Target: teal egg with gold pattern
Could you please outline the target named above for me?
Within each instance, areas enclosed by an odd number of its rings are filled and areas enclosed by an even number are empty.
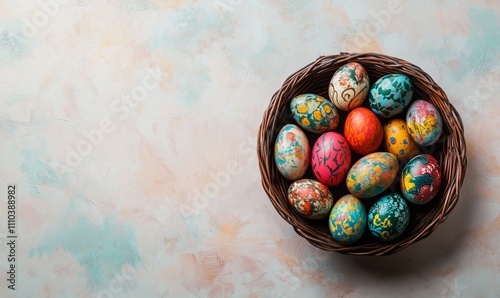
[[[339,122],[339,113],[332,103],[321,96],[309,93],[299,95],[293,98],[290,104],[290,110],[296,122],[304,129],[310,132],[321,134],[328,131],[333,131],[336,129]]]
[[[410,210],[404,198],[400,195],[396,193],[392,193],[382,197],[372,205],[368,214],[368,225],[369,229],[374,236],[380,240],[385,241],[390,241],[395,239],[403,233],[409,224],[410,216]]]
[[[360,200],[352,195],[348,194],[339,199],[332,208],[329,219],[329,229],[331,234],[336,241],[343,244],[351,244],[359,240],[362,236],[366,228],[366,220],[367,216],[364,206]]]
[[[369,104],[372,111],[378,116],[384,118],[390,118],[402,112],[409,104],[412,98],[414,91],[414,87],[409,77],[402,74],[388,74],[377,80],[370,89]]]

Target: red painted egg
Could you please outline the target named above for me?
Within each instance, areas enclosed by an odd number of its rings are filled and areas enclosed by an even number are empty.
[[[302,217],[315,220],[324,218],[330,213],[334,200],[332,195],[327,186],[313,179],[302,179],[296,181],[291,184],[288,190],[288,198],[289,202]]]
[[[311,165],[316,178],[322,183],[328,186],[333,186],[345,181],[346,175],[349,170],[351,161],[351,152],[346,140],[342,135],[336,132],[328,132],[321,135],[316,141],[313,147]]]
[[[345,122],[344,131],[344,135],[351,149],[355,152],[361,155],[366,155],[375,152],[381,144],[383,137],[383,130],[379,119],[370,109],[359,107],[349,113]]]
[[[401,181],[401,191],[405,198],[411,203],[419,205],[426,204],[434,198],[438,192],[441,184],[442,174],[438,161],[432,156],[427,154],[422,154],[416,156],[407,163],[402,172]]]

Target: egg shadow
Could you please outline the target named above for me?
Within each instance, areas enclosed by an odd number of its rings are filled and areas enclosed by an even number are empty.
[[[472,200],[475,193],[479,191],[473,188],[479,184],[480,176],[475,174],[477,169],[476,165],[469,164],[469,169],[466,174],[460,194],[460,198],[457,204],[446,220],[438,226],[436,230],[429,236],[399,252],[386,256],[362,256],[340,255],[331,255],[329,261],[341,268],[349,268],[357,272],[361,271],[375,278],[403,278],[417,275],[424,276],[443,265],[454,263],[468,245],[466,240],[467,236],[465,232],[474,214],[477,214],[477,204]]]

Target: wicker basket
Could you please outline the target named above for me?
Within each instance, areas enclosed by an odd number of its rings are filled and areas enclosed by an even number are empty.
[[[430,76],[417,66],[398,58],[374,53],[340,53],[339,55],[323,56],[290,76],[273,96],[268,108],[265,112],[259,131],[257,148],[263,188],[280,216],[293,226],[295,231],[313,245],[323,250],[354,255],[388,255],[402,250],[410,245],[427,237],[445,220],[456,204],[459,198],[459,192],[463,182],[467,164],[463,125],[460,116],[448,99],[445,93]],[[279,172],[274,163],[274,142],[279,131],[286,123],[295,123],[288,107],[292,98],[303,93],[316,93],[328,99],[327,93],[329,82],[335,71],[342,65],[353,61],[362,64],[368,73],[372,83],[382,76],[391,73],[403,73],[411,79],[415,89],[413,99],[425,99],[431,102],[441,113],[444,129],[440,141],[426,150],[438,159],[442,170],[442,183],[439,193],[430,203],[420,206],[411,206],[411,217],[409,225],[403,235],[391,242],[381,242],[372,237],[367,229],[360,241],[352,245],[345,245],[337,243],[330,234],[326,218],[322,221],[313,221],[302,218],[294,210],[287,201],[287,190],[292,181],[285,179]],[[331,188],[335,201],[348,192],[346,188],[338,187]],[[307,133],[311,145],[319,136]],[[303,178],[315,178],[310,168]],[[369,207],[373,200],[363,200],[368,211]],[[345,121],[346,114],[341,111],[341,123]],[[336,130],[342,132],[344,128],[340,127]],[[357,157],[353,156],[353,164]]]

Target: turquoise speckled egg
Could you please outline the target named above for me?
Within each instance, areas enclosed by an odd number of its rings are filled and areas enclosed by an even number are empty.
[[[357,161],[348,172],[346,182],[348,190],[355,196],[359,198],[370,198],[380,194],[388,188],[392,184],[396,177],[398,172],[399,166],[398,160],[394,154],[386,152],[376,152],[365,156]]]
[[[335,130],[339,122],[339,115],[336,109],[332,103],[321,96],[313,94],[302,94],[293,98],[291,102],[290,107],[293,116],[297,123],[304,129],[311,132],[319,134],[329,131]]]
[[[409,104],[412,98],[414,90],[413,84],[407,76],[400,74],[389,74],[382,77],[374,83],[370,90],[369,102],[371,110],[378,116],[384,118],[390,118],[402,112]]]
[[[403,233],[409,224],[410,214],[409,208],[404,198],[400,195],[396,193],[392,193],[382,197],[372,205],[368,214],[368,225],[369,229],[374,236],[380,240],[385,241],[389,241],[397,238]]]
[[[351,244],[359,240],[363,234],[366,228],[366,211],[363,205],[359,199],[351,195],[345,195],[336,202],[331,211],[329,219],[329,226],[330,232],[334,239],[340,243],[345,244]]]
[[[286,178],[290,180],[295,180],[301,178],[307,170],[310,162],[310,146],[307,137],[299,127],[293,124],[287,124],[281,129],[276,138],[274,150],[274,156],[276,165],[280,173]]]
[[[409,133],[415,141],[417,143],[423,146],[428,146],[432,145],[438,141],[442,132],[442,119],[437,109],[429,102],[422,100],[417,100],[410,105],[407,113],[406,120]]]

